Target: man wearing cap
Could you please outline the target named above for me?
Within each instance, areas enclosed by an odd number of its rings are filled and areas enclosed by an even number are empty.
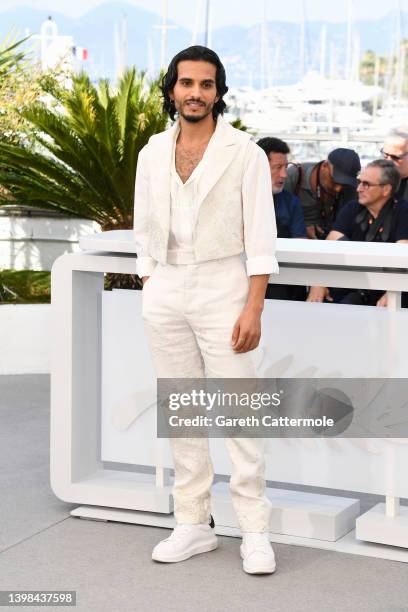
[[[400,183],[400,176],[392,160],[379,159],[368,164],[360,174],[358,180],[358,200],[345,204],[334,222],[332,231],[328,235],[327,240],[346,240],[362,242],[393,243],[408,243],[408,202],[398,199],[397,195]],[[380,306],[387,306],[387,295],[383,290],[315,287],[311,287],[307,301],[312,302],[321,302],[325,301],[346,304]],[[407,294],[402,293],[402,306],[407,308]]]
[[[355,199],[357,182],[356,177],[361,168],[359,156],[354,150],[343,148],[337,148],[330,153],[327,159],[317,163],[309,162],[298,164],[293,164],[288,170],[288,177],[284,188],[298,196],[303,207],[308,237],[314,239],[325,239],[330,231],[338,211],[346,202]]]
[[[400,186],[396,195],[397,199],[403,199],[408,201],[408,128],[398,128],[393,130],[392,130],[386,138],[383,146],[381,152],[384,158],[392,161],[398,170],[401,178]]]

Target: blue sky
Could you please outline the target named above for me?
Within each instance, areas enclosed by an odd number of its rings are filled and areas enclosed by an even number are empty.
[[[213,9],[212,14],[212,28],[227,25],[245,25],[249,26],[262,20],[264,0],[212,0]],[[21,5],[61,12],[67,15],[75,17],[79,16],[98,5],[106,3],[106,0],[0,0],[0,11]],[[307,17],[312,20],[319,19],[327,21],[346,21],[347,11],[348,0],[339,0],[335,3],[328,0],[305,0]],[[380,17],[395,9],[400,4],[402,9],[408,11],[408,0],[352,0],[353,10],[355,19],[367,19]],[[300,18],[302,0],[265,0],[267,19],[285,20],[298,22]],[[201,0],[168,0],[169,12],[169,17],[177,23],[192,30],[194,26],[196,9]],[[162,0],[123,0],[131,4],[142,7],[160,15],[162,10]]]

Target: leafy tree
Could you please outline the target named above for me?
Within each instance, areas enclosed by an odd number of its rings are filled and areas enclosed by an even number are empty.
[[[68,215],[95,220],[101,225],[102,230],[131,228],[133,224],[134,186],[138,153],[152,135],[165,129],[168,118],[162,113],[160,91],[157,82],[148,84],[143,75],[134,68],[125,72],[114,91],[107,79],[101,79],[95,86],[85,73],[71,76],[71,86],[67,88],[53,78],[44,78],[41,85],[47,99],[39,99],[21,109],[18,114],[35,128],[31,142],[14,144],[0,141],[0,183],[12,194],[14,201],[61,211]]]
[[[125,72],[114,90],[107,79],[101,79],[95,86],[85,73],[71,75],[68,88],[56,74],[39,75],[37,90],[28,104],[17,105],[15,97],[9,116],[14,112],[20,124],[13,123],[11,131],[14,137],[0,139],[0,203],[24,203],[44,209],[57,210],[73,217],[86,218],[97,221],[103,230],[132,228],[133,220],[135,175],[138,155],[150,136],[165,129],[168,117],[162,113],[161,98],[158,82],[148,83],[143,75],[134,68]],[[137,287],[141,284],[136,277],[124,275],[107,275],[108,286]]]
[[[365,52],[360,63],[360,78],[362,82],[368,85],[375,85],[376,71],[378,69],[378,84],[390,94],[396,93],[400,90],[403,96],[408,96],[408,59],[407,55],[408,47],[408,41],[404,39],[398,52],[389,56],[382,56],[377,54],[371,50]]]
[[[28,75],[27,66],[27,56],[25,51],[21,51],[21,46],[28,38],[16,41],[9,34],[0,46],[0,142],[18,142],[26,135],[28,126],[24,120],[17,115],[16,108],[35,99],[35,86],[36,80],[33,74]],[[9,192],[0,185],[0,198],[7,200],[11,197]]]
[[[363,83],[370,85],[374,85],[375,73],[375,69],[377,54],[373,51],[368,49],[364,54],[360,63],[360,77]],[[388,59],[384,56],[378,56],[379,66],[378,64],[379,69],[378,73],[379,81],[379,85],[383,87],[384,81],[387,73]]]

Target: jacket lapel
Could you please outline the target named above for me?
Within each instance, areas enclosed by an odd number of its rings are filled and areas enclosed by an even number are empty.
[[[214,134],[214,140],[204,171],[199,179],[198,200],[197,205],[198,209],[208,194],[222,176],[235,157],[237,144],[237,139],[234,133],[234,129],[220,117],[218,117],[216,130]]]
[[[163,231],[165,237],[168,233],[170,224],[170,202],[171,194],[170,183],[172,155],[172,150],[175,138],[179,130],[178,120],[171,128],[160,134],[160,138],[156,141],[155,146],[151,148],[149,164],[150,165],[151,187],[151,191],[153,199],[156,219]]]

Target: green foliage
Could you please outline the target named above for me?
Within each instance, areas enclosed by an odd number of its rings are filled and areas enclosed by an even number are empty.
[[[9,41],[12,35],[8,35],[3,43],[0,47],[0,78],[4,78],[8,74],[17,69],[17,68],[26,57],[26,53],[17,49],[30,37],[28,37],[17,41],[13,40]]]
[[[92,219],[101,224],[103,230],[131,228],[133,224],[134,184],[138,153],[152,135],[165,129],[168,118],[162,113],[160,91],[157,83],[148,84],[143,74],[137,74],[135,67],[125,72],[114,91],[108,81],[102,78],[95,86],[86,74],[72,75],[69,88],[64,86],[56,79],[46,75],[41,81],[41,87],[47,99],[39,99],[19,110],[19,115],[34,127],[31,143],[0,143],[0,182],[12,195],[15,201],[43,208],[55,209],[73,216]]]
[[[387,58],[383,56],[377,56],[372,50],[369,50],[364,53],[360,63],[360,77],[363,83],[370,85],[374,85],[375,77],[375,68],[377,57],[378,57],[378,81],[380,86],[384,86],[387,72],[388,64]]]
[[[33,66],[30,71],[26,53],[18,49],[28,38],[16,41],[9,34],[0,47],[0,142],[19,143],[27,138],[32,130],[29,123],[18,115],[18,109],[31,102],[39,95],[36,74],[37,69]],[[12,200],[11,195],[0,183],[0,199],[4,201]]]
[[[20,271],[12,270],[0,270],[0,303],[12,303],[16,304],[23,303],[50,303],[50,272],[46,271],[40,271],[24,270]]]
[[[238,118],[232,121],[231,122],[232,127],[233,127],[242,131],[248,132],[248,127],[243,124],[240,118]]]
[[[238,118],[230,122],[232,126],[233,127],[242,131],[247,132],[251,135],[256,136],[258,131],[249,129],[246,125],[243,124],[240,118]]]
[[[366,51],[363,56],[360,63],[360,78],[362,82],[368,85],[374,85],[377,77],[379,86],[384,88],[391,95],[399,93],[406,97],[408,96],[408,59],[407,55],[408,47],[408,41],[403,39],[399,50],[396,54],[388,56],[381,56],[370,50]]]
[[[13,270],[5,269],[0,271],[0,304],[27,304],[50,303],[51,299],[51,271]],[[136,275],[129,275],[119,274],[117,275],[105,274],[104,283],[104,290],[110,290],[113,288],[130,288],[134,289],[141,286],[137,281]]]

